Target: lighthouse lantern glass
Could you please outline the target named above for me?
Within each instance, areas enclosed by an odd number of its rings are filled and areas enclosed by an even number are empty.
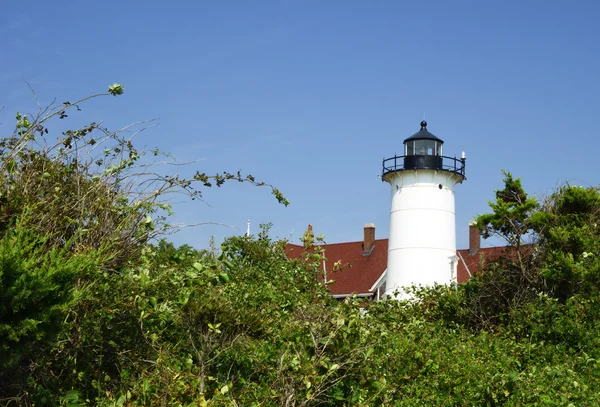
[[[441,143],[431,140],[412,140],[405,143],[405,155],[422,155],[437,156],[441,155]]]
[[[414,137],[421,134],[417,134],[412,137],[404,141],[404,156],[428,156],[443,157],[443,141],[432,135],[421,137]]]

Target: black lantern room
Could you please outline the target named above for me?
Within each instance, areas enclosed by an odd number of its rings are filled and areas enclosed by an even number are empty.
[[[404,169],[425,169],[438,170],[442,169],[442,147],[444,142],[427,130],[427,121],[421,121],[421,130],[404,140],[405,155],[404,158]]]
[[[404,140],[404,155],[390,158],[383,160],[383,178],[387,174],[398,171],[411,170],[424,170],[447,171],[453,172],[465,177],[465,161],[464,154],[459,160],[455,157],[447,157],[443,156],[443,147],[444,141],[434,135],[427,130],[427,121],[420,122],[421,129],[410,137]]]

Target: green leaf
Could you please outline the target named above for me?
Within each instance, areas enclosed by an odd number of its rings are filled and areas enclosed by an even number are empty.
[[[108,87],[108,93],[114,96],[121,95],[124,93],[124,89],[122,85],[115,83],[114,84]]]

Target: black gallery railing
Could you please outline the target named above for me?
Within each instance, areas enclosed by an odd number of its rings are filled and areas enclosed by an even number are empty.
[[[392,172],[404,170],[416,170],[420,169],[431,170],[449,171],[465,177],[465,158],[460,158],[443,156],[421,155],[411,155],[407,156],[396,156],[383,160],[383,165],[382,176]]]

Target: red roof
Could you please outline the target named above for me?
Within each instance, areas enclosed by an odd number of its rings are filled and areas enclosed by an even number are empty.
[[[332,244],[319,245],[324,250],[326,275],[327,281],[334,281],[329,287],[331,294],[336,295],[365,294],[370,293],[370,289],[376,281],[386,269],[387,265],[388,243],[388,239],[375,240],[375,246],[369,255],[363,255],[363,241]],[[288,244],[287,248],[290,258],[298,258],[304,250],[303,246]],[[340,261],[342,269],[334,272],[334,263]]]
[[[372,294],[370,289],[381,276],[387,268],[388,239],[377,239],[371,254],[363,255],[363,241],[319,245],[324,250],[326,275],[327,281],[334,281],[329,287],[330,292],[334,295]],[[488,248],[481,248],[471,253],[469,249],[456,250],[459,261],[457,268],[457,282],[462,283],[468,281],[470,276],[478,274],[482,261],[496,258],[505,252],[505,247],[492,247]],[[288,244],[287,249],[289,258],[299,258],[305,249],[302,245]],[[342,267],[341,271],[334,271],[334,263],[339,261]]]
[[[468,281],[472,275],[475,275],[479,273],[479,269],[482,264],[482,262],[499,257],[505,253],[506,247],[499,246],[501,247],[478,248],[473,254],[469,249],[461,249],[457,250],[457,256],[459,257],[459,261],[457,269],[457,282],[462,283]]]

